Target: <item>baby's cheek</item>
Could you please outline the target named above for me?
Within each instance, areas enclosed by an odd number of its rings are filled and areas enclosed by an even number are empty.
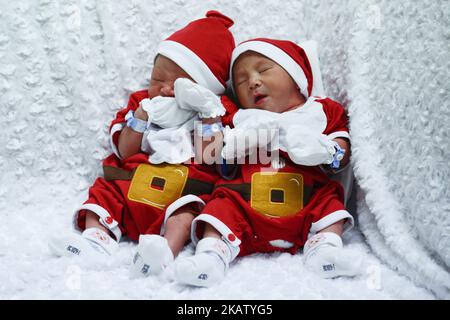
[[[159,95],[160,95],[160,89],[159,87],[151,86],[150,88],[149,86],[148,93],[150,99],[151,99]]]

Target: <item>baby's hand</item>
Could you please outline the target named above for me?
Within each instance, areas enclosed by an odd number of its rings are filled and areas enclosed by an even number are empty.
[[[140,106],[143,110],[147,112],[148,116],[148,121],[157,125],[163,128],[168,128],[177,127],[183,124],[188,120],[195,116],[195,112],[193,111],[181,109],[178,106],[176,100],[172,97],[167,97],[157,96],[151,99],[144,99],[140,102]]]
[[[208,89],[201,86],[186,78],[179,78],[174,83],[174,88],[175,98],[178,104],[181,109],[190,110],[197,112],[200,118],[213,118],[225,115],[225,110],[218,96]]]
[[[143,108],[141,104],[140,104],[138,108],[136,110],[134,114],[135,117],[142,120],[147,121],[148,119],[148,114]]]
[[[159,164],[164,162],[173,164],[182,163],[192,158],[194,155],[190,130],[184,127],[178,128],[168,128],[153,132],[149,132],[146,141],[152,150],[149,158],[152,164]]]
[[[291,126],[280,137],[280,144],[285,147],[289,156],[294,163],[307,166],[314,166],[324,164],[330,164],[333,160],[333,156],[336,151],[334,147],[335,146],[335,142],[328,138],[326,135],[314,133],[297,127]]]
[[[274,120],[256,123],[251,120],[240,123],[239,127],[232,129],[227,128],[224,132],[224,146],[222,150],[222,157],[225,159],[239,159],[252,154],[260,148],[272,151],[278,148],[278,129],[277,122]]]

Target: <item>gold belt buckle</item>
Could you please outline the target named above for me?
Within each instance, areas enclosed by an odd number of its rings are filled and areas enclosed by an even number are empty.
[[[271,217],[277,217],[275,218],[290,216],[294,215],[303,208],[303,200],[304,186],[303,177],[301,174],[293,173],[269,173],[260,172],[252,174],[250,206],[261,214]]]
[[[188,178],[188,168],[183,165],[161,164],[157,165],[145,164],[140,164],[137,168],[132,179],[128,193],[128,198],[133,201],[139,202],[145,204],[161,209],[165,209],[167,205],[168,205],[177,199],[181,196]]]

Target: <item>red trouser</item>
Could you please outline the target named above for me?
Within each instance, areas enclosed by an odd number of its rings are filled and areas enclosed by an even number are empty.
[[[100,222],[113,232],[117,239],[126,234],[130,239],[137,241],[140,234],[161,234],[165,220],[177,209],[189,203],[204,203],[207,199],[218,176],[212,168],[196,165],[152,165],[144,162],[149,156],[140,153],[121,162],[115,156],[111,156],[103,162],[105,178],[98,178],[89,190],[89,198],[77,211],[75,217],[75,226],[81,230],[85,229],[86,209],[96,213],[100,218]]]
[[[287,251],[294,254],[307,240],[309,233],[314,233],[342,219],[348,219],[350,228],[353,223],[353,218],[345,209],[341,195],[343,189],[338,183],[331,181],[314,192],[308,203],[299,211],[293,214],[285,216],[270,216],[260,213],[252,207],[252,200],[246,201],[240,193],[225,187],[220,187],[216,189],[200,215],[194,220],[192,232],[192,239],[195,244],[202,235],[205,222],[210,224],[221,233],[225,240],[240,248],[239,257],[259,252]]]

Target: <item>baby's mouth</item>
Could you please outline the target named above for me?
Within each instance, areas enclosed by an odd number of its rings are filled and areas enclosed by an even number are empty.
[[[254,102],[256,106],[257,104],[257,106],[261,104],[266,100],[267,96],[268,95],[260,94],[256,94],[254,97]]]

